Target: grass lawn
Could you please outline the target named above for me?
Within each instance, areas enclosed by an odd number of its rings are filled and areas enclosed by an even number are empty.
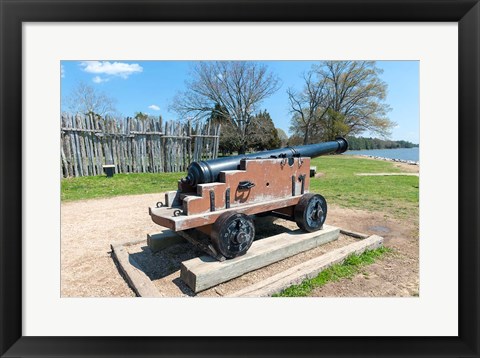
[[[186,175],[186,173],[134,173],[130,174],[116,174],[110,178],[103,176],[96,176],[72,178],[65,178],[61,180],[61,201],[67,201],[108,197],[162,192],[176,189],[178,180]]]
[[[354,158],[347,156],[326,156],[312,159],[312,165],[317,166],[317,172],[325,174],[320,178],[311,179],[310,191],[322,194],[326,199],[328,203],[344,207],[362,209],[372,211],[381,211],[399,218],[418,218],[419,180],[418,176],[357,176],[356,173],[397,173],[402,171],[390,162],[377,160]]]

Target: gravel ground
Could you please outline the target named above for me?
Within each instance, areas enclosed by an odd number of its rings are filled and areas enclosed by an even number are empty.
[[[136,296],[121,276],[111,256],[110,244],[146,238],[146,234],[157,232],[159,227],[151,221],[147,208],[163,198],[162,194],[148,194],[146,195],[128,196],[61,203],[61,296],[77,297]]]

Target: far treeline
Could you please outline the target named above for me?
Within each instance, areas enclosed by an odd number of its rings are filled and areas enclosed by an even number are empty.
[[[387,149],[404,148],[410,148],[417,147],[420,145],[403,140],[394,141],[390,140],[384,140],[376,138],[356,137],[347,136],[347,140],[349,144],[349,150]]]

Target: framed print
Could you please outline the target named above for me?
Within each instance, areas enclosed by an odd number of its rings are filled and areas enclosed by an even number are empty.
[[[2,357],[110,355],[123,356],[371,356],[479,356],[479,263],[478,226],[479,184],[479,53],[480,6],[477,1],[345,1],[338,3],[326,1],[168,1],[137,2],[43,1],[24,2],[0,0],[2,21],[1,38],[1,193],[1,315],[0,350]],[[137,75],[157,61],[233,60],[261,61],[342,60],[412,61],[418,63],[422,168],[420,174],[420,293],[405,297],[340,299],[320,298],[216,298],[120,298],[78,297],[80,284],[72,295],[60,290],[60,218],[58,177],[73,169],[58,159],[58,119],[61,92],[59,81],[80,67],[96,85]],[[148,108],[157,112],[164,104],[148,102]],[[73,212],[71,230],[76,230],[74,219],[82,219],[80,212]],[[98,280],[98,293],[108,283]],[[163,85],[144,83],[145,89]]]

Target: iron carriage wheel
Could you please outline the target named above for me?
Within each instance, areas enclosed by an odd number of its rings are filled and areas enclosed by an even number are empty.
[[[309,232],[313,232],[321,229],[326,219],[327,213],[327,203],[324,197],[318,194],[311,193],[307,193],[302,196],[299,202],[294,209],[294,215],[295,221],[300,229]]]
[[[245,254],[250,247],[255,237],[255,229],[253,221],[250,217],[242,213],[232,212],[225,212],[215,222],[212,228],[211,237],[212,242],[215,247],[221,254],[227,258],[233,258]]]

